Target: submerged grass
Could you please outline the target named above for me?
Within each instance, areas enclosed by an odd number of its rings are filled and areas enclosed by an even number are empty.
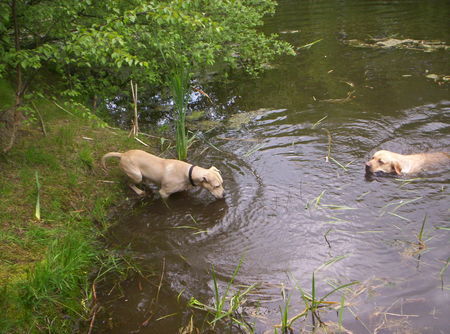
[[[338,291],[360,283],[361,282],[355,281],[337,286],[330,284],[332,290],[321,297],[319,297],[319,292],[316,283],[316,273],[333,264],[346,258],[348,256],[338,256],[331,259],[317,268],[312,274],[311,281],[311,291],[309,292],[303,289],[296,282],[295,287],[300,293],[305,307],[302,311],[291,318],[288,318],[289,304],[290,299],[282,298],[285,301],[284,308],[280,308],[282,319],[281,325],[275,326],[281,328],[282,333],[289,333],[293,332],[292,326],[297,320],[302,318],[306,319],[310,314],[313,327],[322,326],[326,327],[324,323],[321,319],[319,311],[326,309],[338,309],[338,322],[339,328],[342,328],[343,319],[343,315],[345,308],[345,298],[342,294],[340,301],[330,301],[327,299]]]
[[[124,196],[121,182],[109,183],[98,182],[106,177],[97,162],[104,152],[136,148],[135,142],[127,137],[126,133],[101,127],[102,123],[93,116],[86,117],[86,110],[76,105],[59,102],[70,114],[45,99],[35,99],[33,104],[38,108],[47,133],[43,133],[37,120],[23,126],[15,147],[8,154],[0,156],[0,169],[2,173],[0,180],[0,294],[0,333],[66,333],[73,332],[77,322],[89,318],[89,307],[92,296],[89,280],[96,277],[93,267],[97,264],[105,273],[97,241],[103,229],[107,228],[107,208]],[[111,170],[112,178],[121,179],[118,172]]]
[[[288,315],[289,313],[290,300],[290,296],[286,297],[284,286],[282,288],[282,295],[284,303],[283,307],[279,306],[281,317],[281,323],[279,327],[280,327],[282,333],[291,333],[293,332],[292,327],[292,323],[297,319],[289,319]]]
[[[229,323],[237,325],[243,330],[247,332],[253,333],[253,326],[247,322],[239,312],[239,309],[245,304],[245,296],[256,287],[256,284],[251,285],[242,290],[233,289],[233,284],[243,262],[243,258],[241,258],[226,286],[225,290],[221,292],[214,268],[213,266],[211,272],[213,281],[214,293],[214,302],[212,306],[201,302],[192,296],[187,306],[207,312],[208,322],[211,328],[214,328],[219,321],[225,320]]]
[[[441,269],[439,273],[440,281],[441,279],[441,289],[444,290],[444,288],[447,288],[445,289],[450,290],[450,287],[446,287],[444,287],[444,275],[449,266],[450,262],[450,257],[448,257],[445,264],[444,265]]]

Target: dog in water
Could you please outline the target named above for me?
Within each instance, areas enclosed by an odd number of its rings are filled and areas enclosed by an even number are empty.
[[[450,154],[444,152],[422,153],[408,155],[404,155],[384,150],[376,152],[370,160],[365,164],[366,174],[370,175],[371,174],[378,175],[389,174],[400,175],[415,174],[426,171],[434,170],[443,167],[443,165],[450,165]]]
[[[128,176],[131,180],[129,187],[141,196],[146,193],[140,189],[135,185],[149,181],[156,184],[160,187],[159,193],[163,199],[174,193],[186,190],[196,186],[199,186],[209,191],[215,198],[220,199],[224,197],[223,181],[220,171],[214,166],[208,169],[192,165],[182,161],[173,159],[164,159],[140,150],[131,150],[123,153],[115,152],[106,153],[102,158],[102,165],[106,171],[106,159],[112,157],[116,157],[120,158],[119,166]]]

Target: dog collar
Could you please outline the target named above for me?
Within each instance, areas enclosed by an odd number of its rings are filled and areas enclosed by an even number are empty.
[[[191,166],[188,173],[189,180],[191,184],[191,185],[195,187],[196,186],[192,178],[192,172],[195,166],[193,165],[191,165]]]

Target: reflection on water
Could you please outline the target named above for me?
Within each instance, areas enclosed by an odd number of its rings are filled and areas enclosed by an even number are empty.
[[[449,171],[441,171],[414,178],[364,178],[364,163],[378,148],[407,153],[450,149],[450,103],[447,84],[440,85],[425,76],[429,73],[448,75],[448,52],[425,53],[420,51],[352,48],[343,40],[393,36],[449,42],[447,21],[450,6],[445,2],[413,1],[396,2],[376,1],[293,1],[280,1],[277,15],[267,21],[266,32],[288,32],[281,35],[297,47],[318,39],[324,39],[309,49],[300,49],[297,57],[285,58],[257,80],[238,78],[229,83],[210,84],[208,94],[227,111],[248,111],[266,108],[249,123],[235,128],[220,127],[206,135],[207,142],[199,141],[191,152],[192,162],[207,167],[214,165],[222,171],[227,198],[217,202],[205,191],[199,190],[173,195],[165,206],[158,200],[152,200],[132,210],[122,210],[110,232],[108,243],[146,262],[164,267],[159,313],[142,326],[149,316],[148,309],[155,294],[154,288],[144,282],[128,284],[118,300],[105,302],[108,316],[97,322],[98,332],[176,333],[191,317],[183,306],[191,296],[212,304],[213,288],[210,270],[213,265],[222,284],[226,284],[242,255],[244,260],[237,279],[238,284],[260,283],[249,297],[248,318],[256,323],[256,333],[273,332],[273,326],[280,322],[281,286],[285,286],[291,295],[292,317],[305,307],[295,286],[310,290],[312,272],[334,257],[341,256],[345,258],[319,271],[316,276],[317,289],[322,295],[331,290],[327,282],[338,284],[361,281],[358,291],[347,295],[354,316],[348,309],[344,315],[344,326],[356,333],[373,332],[377,327],[385,333],[405,332],[448,333],[449,271],[444,269],[449,256]],[[425,218],[424,237],[426,248],[419,251],[415,245]],[[324,315],[325,320],[337,321],[336,315],[332,312]],[[354,98],[343,101],[351,91]],[[174,313],[169,318],[156,319]]]

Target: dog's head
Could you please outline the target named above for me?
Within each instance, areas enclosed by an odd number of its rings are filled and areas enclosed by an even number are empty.
[[[376,175],[391,174],[401,175],[402,168],[400,163],[397,158],[398,154],[386,150],[382,150],[376,152],[370,160],[365,164],[366,174],[372,174]]]
[[[207,169],[203,169],[203,174],[200,181],[199,185],[204,188],[211,192],[211,193],[215,198],[220,199],[224,197],[223,180],[220,171],[216,167],[212,166],[211,168]]]

